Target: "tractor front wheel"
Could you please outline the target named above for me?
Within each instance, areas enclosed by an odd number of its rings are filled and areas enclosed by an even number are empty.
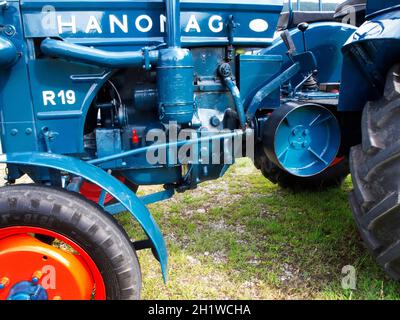
[[[115,300],[140,298],[141,272],[136,254],[129,239],[123,229],[106,213],[99,206],[79,195],[60,189],[36,185],[15,185],[0,188],[0,299],[19,300],[45,300],[60,299],[65,300],[106,299]],[[50,238],[55,240],[50,242],[41,240]]]
[[[368,103],[363,111],[362,128],[362,144],[351,149],[350,165],[354,188],[350,196],[352,210],[361,235],[370,252],[387,273],[395,279],[400,280],[400,143],[399,139],[400,131],[400,65],[396,65],[388,73],[384,95],[380,100]]]

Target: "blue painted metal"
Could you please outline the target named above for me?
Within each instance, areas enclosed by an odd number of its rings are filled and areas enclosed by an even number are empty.
[[[309,104],[299,105],[286,104],[273,113],[266,123],[268,127],[264,137],[266,145],[266,151],[270,159],[275,162],[278,166],[296,176],[305,177],[313,176],[325,170],[332,162],[336,156],[340,146],[340,128],[337,120],[333,114],[327,109],[317,105]]]
[[[60,37],[69,41],[89,45],[114,48],[115,43],[119,43],[119,48],[135,45],[144,46],[163,43],[168,26],[165,22],[165,7],[162,0],[117,0],[87,1],[81,2],[70,0],[22,0],[21,5],[24,22],[24,31],[27,38]],[[228,44],[226,30],[222,27],[230,15],[234,15],[236,21],[239,25],[235,32],[234,45],[243,45],[256,43],[260,46],[266,46],[270,44],[273,38],[279,15],[283,7],[283,0],[251,0],[247,1],[235,0],[183,0],[181,4],[181,42],[184,47]],[[250,29],[251,21],[261,19],[268,22],[268,28],[259,32]],[[49,12],[41,11],[45,6],[52,8]],[[50,23],[43,24],[42,20]],[[116,39],[110,42],[110,38]],[[71,18],[72,14],[75,18]]]
[[[165,123],[175,121],[180,124],[184,123],[188,123],[192,120],[194,112],[194,71],[192,55],[189,49],[174,48],[170,48],[160,50],[160,55],[157,68],[158,106],[160,114],[160,120]]]
[[[331,83],[340,82],[341,76],[341,69],[337,66],[341,66],[343,61],[341,49],[343,45],[356,30],[356,28],[350,25],[345,25],[340,23],[330,22],[311,23],[305,34],[307,42],[307,49],[313,53],[317,62],[318,70],[318,81],[321,83]],[[260,54],[267,55],[272,55],[281,54],[287,51],[286,46],[280,38],[276,38],[272,46],[261,51]],[[302,32],[297,29],[289,31],[297,48],[303,48]],[[282,71],[287,69],[293,63],[288,56],[283,56]],[[294,86],[298,84],[304,78],[300,75],[291,80]]]
[[[140,67],[145,65],[146,58],[148,62],[154,65],[158,62],[158,51],[146,51],[142,50],[121,52],[112,52],[70,43],[66,41],[51,39],[46,39],[42,42],[40,47],[43,53],[53,57],[56,57],[97,66],[115,69],[133,67]],[[145,52],[148,56],[146,57]]]
[[[146,205],[151,204],[162,201],[170,199],[174,194],[174,190],[172,189],[167,189],[167,190],[152,194],[141,197],[140,198],[141,201]]]
[[[106,196],[107,196],[107,192],[104,190],[102,190],[100,195],[99,197],[98,204],[102,207],[104,208]],[[126,211],[125,207],[124,208]],[[79,193],[79,190],[78,191]]]
[[[288,25],[292,24],[293,18],[294,13],[293,0],[289,0],[288,4],[289,18]]]
[[[167,271],[168,257],[166,248],[162,233],[146,207],[130,189],[122,183],[104,171],[92,165],[86,163],[78,159],[61,155],[45,153],[33,153],[17,153],[0,155],[0,163],[4,163],[8,164],[50,168],[68,172],[74,175],[79,176],[99,186],[122,204],[133,216],[139,223],[153,244],[159,258],[164,279],[166,282],[167,276]]]
[[[181,46],[180,19],[180,1],[172,0],[174,1],[166,1],[166,9],[167,31],[167,39],[166,44],[171,48],[177,48]]]
[[[337,92],[323,92],[315,91],[317,92],[309,91],[310,92],[304,91],[299,91],[301,92],[297,92],[295,97],[299,99],[300,100],[305,100],[309,101],[316,100],[335,100],[339,99],[339,93]]]
[[[253,116],[255,111],[259,108],[261,103],[285,83],[293,80],[297,76],[302,75],[302,80],[294,88],[289,94],[290,98],[294,96],[298,90],[313,74],[317,67],[316,61],[315,57],[312,52],[308,51],[301,53],[296,53],[293,47],[288,51],[288,55],[292,64],[287,70],[282,70],[280,75],[278,76],[259,90],[254,96],[250,105],[248,113]]]
[[[226,85],[230,91],[234,100],[236,109],[238,114],[240,124],[242,128],[245,128],[246,122],[246,118],[243,104],[240,92],[238,88],[235,83],[231,77],[227,77],[223,79],[225,80]]]
[[[7,8],[8,8],[8,4],[7,0],[2,0],[0,3],[0,9],[3,10]]]
[[[40,285],[39,284],[27,281],[23,281],[14,285],[10,290],[7,300],[48,300],[48,298],[47,291]]]
[[[257,110],[259,109],[262,102],[275,91],[283,84],[293,78],[299,72],[301,68],[299,63],[295,63],[286,70],[280,73],[280,75],[260,89],[254,96],[247,110],[248,117],[252,118]]]
[[[151,194],[145,196],[139,197],[143,204],[147,205],[167,200],[173,197],[174,193],[175,193],[173,189],[168,189],[163,191]],[[126,211],[126,209],[122,204],[118,203],[116,204],[112,204],[105,207],[105,210],[109,213],[113,215],[115,215]]]
[[[18,56],[17,50],[14,44],[9,40],[1,36],[0,37],[0,68],[7,68],[13,65],[13,64],[17,62]]]
[[[238,75],[238,84],[245,108],[247,109],[259,89],[274,80],[280,72],[283,59],[282,55],[253,55],[247,54],[238,56],[239,62],[239,66],[237,71]],[[280,89],[278,86],[275,91],[273,91],[269,94],[267,99],[263,101],[261,108],[266,106],[270,108],[272,106],[275,108],[280,106]],[[249,112],[250,119],[256,110]]]
[[[97,157],[101,158],[106,156],[111,155],[117,154],[122,152],[122,146],[120,130],[118,129],[97,129],[96,132]],[[120,167],[122,164],[121,158],[117,160],[108,162],[103,164],[104,167],[109,168],[113,168]]]
[[[167,149],[173,147],[178,147],[187,146],[193,144],[197,144],[214,140],[220,140],[227,139],[239,136],[243,136],[246,132],[242,130],[237,130],[233,132],[229,132],[221,134],[213,134],[209,136],[187,140],[181,140],[173,142],[165,143],[156,143],[149,146],[128,151],[117,154],[91,160],[86,163],[96,165],[110,161],[123,158],[145,153],[156,150],[160,150]],[[250,128],[246,130],[251,130]]]
[[[1,132],[2,148],[3,152],[9,151],[16,152],[30,149],[35,151],[39,148],[38,144],[38,133],[35,127],[31,94],[27,67],[27,56],[25,55],[27,48],[26,42],[22,35],[23,33],[21,22],[21,17],[18,2],[9,2],[7,9],[0,11],[0,25],[13,25],[17,33],[10,39],[17,50],[17,51],[23,53],[22,57],[10,68],[6,69],[0,68],[0,98],[2,102],[1,107],[2,118],[0,119],[2,128]],[[22,134],[11,135],[11,130],[17,130],[20,134],[31,128],[30,135]],[[15,111],[18,105],[18,112]]]
[[[394,7],[371,15],[368,21],[361,26],[347,42],[343,48],[343,54],[344,58],[342,72],[342,90],[340,96],[338,109],[341,111],[359,111],[363,109],[367,101],[372,100],[379,99],[382,95],[386,79],[386,74],[393,65],[399,62],[400,48],[400,8]],[[377,9],[382,8],[377,2],[373,2]]]
[[[398,10],[400,5],[399,1],[397,0],[384,0],[386,1],[378,0],[368,0],[367,5],[367,15],[373,15],[382,14],[384,10],[389,11],[394,10]]]

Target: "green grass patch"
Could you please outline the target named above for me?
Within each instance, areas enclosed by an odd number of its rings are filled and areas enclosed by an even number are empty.
[[[348,204],[348,193],[352,186],[349,177],[342,188],[316,193],[293,193],[279,188],[266,180],[254,167],[250,161],[242,159],[238,161],[228,172],[224,178],[200,185],[198,189],[177,195],[173,199],[149,206],[165,235],[170,255],[169,282],[163,285],[158,263],[149,252],[139,252],[143,276],[143,299],[357,299],[400,299],[400,285],[387,277],[368,254],[357,232]],[[129,214],[122,214],[118,218],[132,239],[143,239],[143,233]],[[342,289],[342,268],[350,264],[356,268],[357,281],[355,290]],[[154,189],[145,188],[141,193],[148,193]]]

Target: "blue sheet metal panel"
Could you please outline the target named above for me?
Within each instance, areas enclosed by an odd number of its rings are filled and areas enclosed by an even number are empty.
[[[291,79],[292,79],[300,72],[301,68],[300,63],[296,62],[296,63],[292,65],[287,69],[283,71],[271,81],[264,84],[264,86],[259,89],[254,96],[246,110],[248,118],[252,118],[256,113],[258,109],[274,108],[275,106],[274,104],[266,105],[265,101],[267,101],[271,94],[280,89],[282,85],[286,83]]]
[[[122,152],[121,138],[121,134],[120,129],[96,129],[96,138],[97,152],[97,156],[101,158],[102,157],[115,154]],[[102,164],[106,167],[112,168],[116,168],[121,166],[122,160],[121,159]]]
[[[67,154],[83,152],[83,138],[84,125],[87,111],[98,91],[108,78],[108,75],[105,69],[93,67],[87,65],[69,62],[61,60],[45,59],[41,60],[31,60],[29,63],[29,75],[32,93],[33,109],[35,114],[37,131],[44,127],[59,134],[51,141],[52,152]]]
[[[37,134],[33,123],[34,119],[29,84],[27,65],[28,57],[26,53],[26,44],[23,38],[23,31],[21,28],[21,17],[19,13],[19,2],[9,2],[9,9],[0,12],[0,24],[4,26],[11,25],[15,27],[15,34],[11,36],[5,36],[5,38],[12,42],[21,56],[16,63],[10,68],[4,69],[0,69],[0,102],[1,106],[0,121],[3,151],[14,152],[22,151],[27,149],[34,150],[38,148],[36,136]]]
[[[307,49],[313,52],[316,58],[318,66],[318,81],[322,83],[335,82],[339,82],[341,78],[342,55],[341,50],[342,46],[347,40],[356,30],[354,26],[331,22],[333,23],[328,23],[322,22],[320,23],[312,23],[306,33]],[[286,47],[280,37],[277,37],[272,46],[262,51],[261,54],[280,54],[287,51]],[[292,37],[298,52],[303,52],[303,44],[302,35],[300,31],[296,29],[291,31]],[[286,55],[283,62],[283,69],[287,69],[291,62]],[[301,81],[302,78],[294,79],[294,83]]]
[[[106,0],[84,2],[74,0],[64,1],[22,0],[21,4],[24,20],[25,33],[27,37],[61,36],[72,41],[78,41],[89,44],[106,45],[108,39],[113,38],[115,43],[123,44],[163,42],[166,30],[164,2],[160,0],[144,1],[118,0],[114,1]],[[227,44],[227,32],[224,26],[229,16],[233,15],[236,22],[240,24],[235,33],[235,43],[240,44],[253,44],[268,45],[272,40],[283,4],[283,0],[254,0],[248,1],[226,0],[206,1],[189,0],[181,2],[181,28],[183,45],[192,46],[198,46],[208,44]]]
[[[261,88],[273,78],[273,76],[277,75],[281,69],[283,59],[281,55],[241,55],[239,58],[239,87],[245,107],[248,106],[256,93]],[[275,108],[279,106],[280,102],[280,93],[278,88],[274,93],[269,96],[260,108],[266,107],[271,108]]]
[[[157,167],[153,166],[152,168],[140,168],[129,170],[122,170],[118,172],[132,182],[139,185],[159,185],[176,183],[182,179],[182,173],[181,167],[176,166],[174,167]]]
[[[400,23],[400,8],[396,9],[398,10],[388,12],[373,18],[360,27],[354,34],[354,36],[348,40],[347,45],[356,41],[362,41],[380,39],[400,39],[399,25]]]
[[[379,99],[382,93],[374,89],[375,85],[370,81],[370,75],[374,73],[379,75],[381,82],[385,81],[387,73],[392,66],[399,61],[400,49],[400,10],[392,11],[376,16],[359,28],[355,34],[349,39],[343,49],[344,61],[343,66],[341,92],[339,102],[339,111],[357,111],[362,110],[368,100],[372,100]],[[361,63],[355,59],[355,55],[363,56],[362,60],[366,57],[371,63]],[[381,91],[385,83],[381,83]]]
[[[388,9],[389,10],[394,7],[400,5],[400,1],[398,0],[383,0],[385,1],[379,0],[368,0],[367,5],[367,15],[370,15],[382,10]]]
[[[155,221],[146,207],[132,191],[122,183],[101,169],[77,159],[70,157],[55,154],[43,153],[14,153],[12,154],[4,154],[0,155],[0,163],[6,163],[20,165],[25,165],[43,167],[65,171],[83,178],[99,186],[115,198],[136,218],[152,242],[159,258],[164,279],[165,281],[167,277],[167,272],[168,256],[166,246],[161,232]]]

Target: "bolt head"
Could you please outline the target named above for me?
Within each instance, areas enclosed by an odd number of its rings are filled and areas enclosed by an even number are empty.
[[[42,277],[43,275],[44,274],[40,271],[35,271],[33,275],[32,276],[32,283],[37,284]]]
[[[4,277],[0,279],[0,289],[4,289],[5,288],[10,284],[10,279],[6,277]]]
[[[5,27],[4,25],[3,32],[6,36],[11,37],[15,35],[16,31],[15,27],[11,25],[6,25]]]
[[[218,127],[221,123],[220,119],[218,117],[214,116],[212,118],[211,116],[210,123],[213,127]]]
[[[220,65],[219,70],[220,75],[224,78],[226,78],[232,75],[232,70],[231,66],[227,63],[222,63],[224,64]]]

